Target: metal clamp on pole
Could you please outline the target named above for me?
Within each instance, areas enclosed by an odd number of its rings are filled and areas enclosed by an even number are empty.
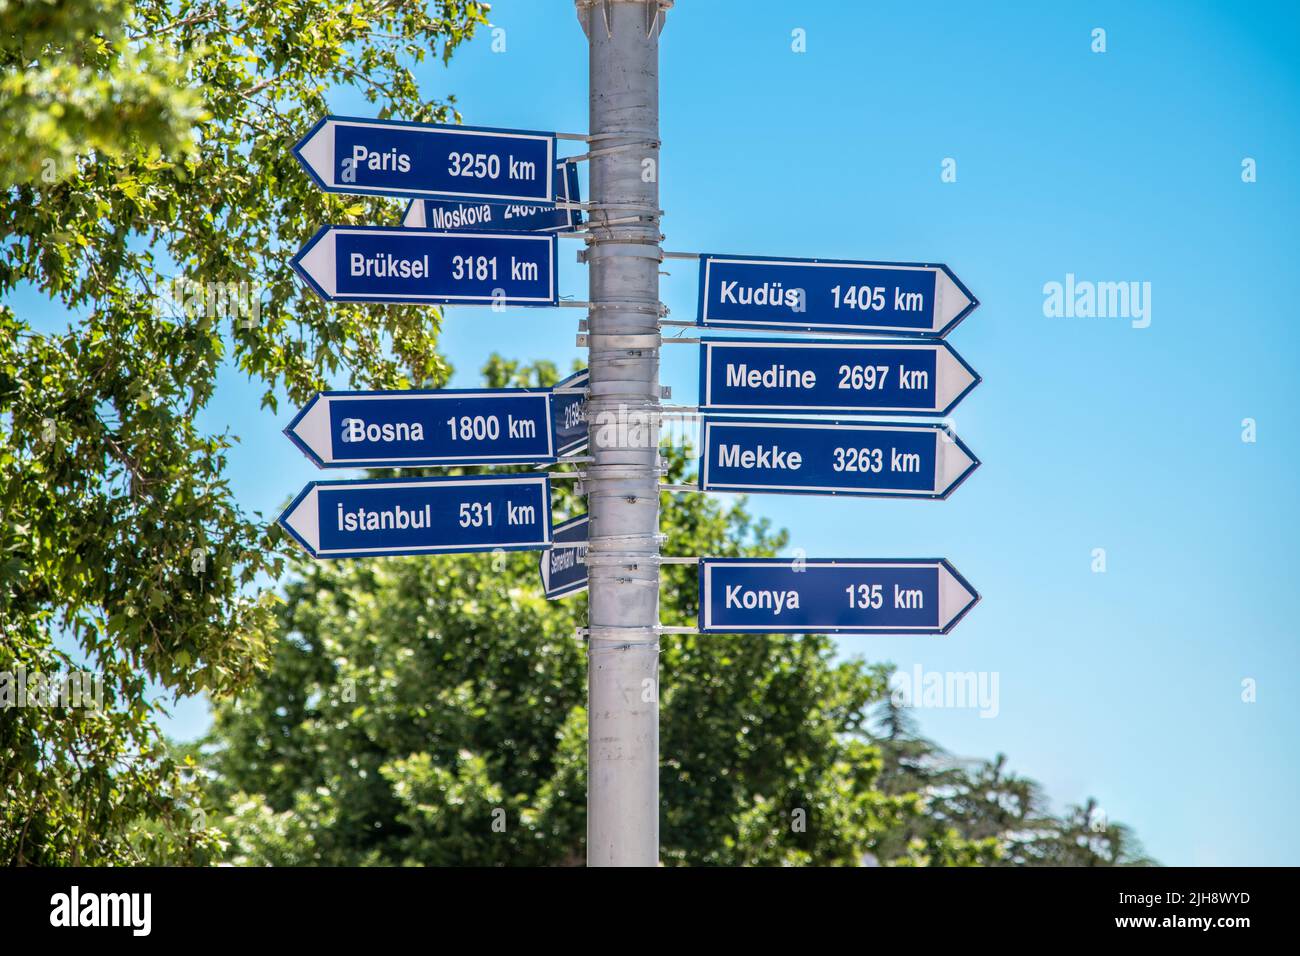
[[[634,544],[641,543],[642,539],[640,535],[596,535],[600,540],[604,544],[616,543],[620,542]],[[661,546],[667,540],[667,535],[662,533],[655,536],[657,543]],[[642,559],[646,555],[641,555]]]
[[[593,312],[605,310],[623,311],[655,316],[657,320],[669,314],[667,308],[663,303],[642,301],[611,301],[607,300],[600,302],[561,302],[560,305],[581,306]]]
[[[609,551],[597,555],[594,560],[588,560],[586,563],[589,569],[607,567],[614,567],[630,569],[635,569],[644,564],[657,564],[656,556],[638,552],[627,552]],[[607,543],[620,537],[615,535],[613,538],[603,539],[603,543]]]
[[[592,481],[605,480],[618,480],[644,477],[644,467],[639,465],[593,464],[583,473],[585,478]],[[651,476],[656,477],[665,473],[665,469],[657,467],[651,470]],[[641,536],[627,535],[628,539]]]
[[[653,223],[654,219],[637,216],[629,216],[620,218],[600,220],[600,227],[605,228],[613,226],[632,224]],[[555,233],[562,238],[572,238],[585,240],[595,237],[595,233],[584,228],[564,231]],[[578,262],[585,262],[585,250],[580,250]]]
[[[590,237],[590,247],[579,256],[580,261],[591,262],[601,258],[635,257],[652,259],[657,262],[663,261],[657,243],[647,241],[635,241],[621,237],[614,239],[604,239],[600,237]]]
[[[612,642],[608,644],[602,643],[602,651],[623,651],[641,647],[659,650],[658,631],[654,628],[589,625],[575,629],[580,640],[585,639],[590,643],[594,641]],[[636,638],[646,634],[652,635],[649,639],[636,640]],[[594,646],[589,649],[589,653],[597,653]]]
[[[659,647],[657,636],[663,634],[686,635],[699,634],[698,628],[687,626],[658,625],[648,628],[631,628],[616,626],[591,625],[574,629],[578,640],[599,640],[618,641],[617,645],[605,648],[609,650],[621,650],[641,646],[653,646],[657,651]],[[648,632],[656,635],[655,639],[647,641],[628,640],[631,631],[638,634]]]
[[[607,334],[586,333],[577,335],[576,339],[578,347],[586,347],[599,351],[657,349],[662,342],[660,334]]]
[[[590,150],[586,153],[560,158],[561,163],[576,163],[588,161],[593,158],[624,150],[635,149],[658,149],[662,144],[657,140],[643,140],[618,144],[594,150]]]
[[[611,211],[625,213],[633,213],[645,216],[656,221],[662,218],[663,211],[656,206],[623,202],[603,202],[589,201],[587,202],[557,202],[552,205],[559,209],[572,209],[576,211],[599,212]],[[601,220],[594,220],[587,225],[601,225]]]

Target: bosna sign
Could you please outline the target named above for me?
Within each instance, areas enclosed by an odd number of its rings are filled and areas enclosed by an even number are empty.
[[[556,461],[556,433],[552,417],[552,397],[549,389],[351,391],[330,391],[316,394],[284,430],[287,437],[321,468],[393,467],[522,464],[548,464]]]
[[[543,203],[554,203],[553,174],[556,156],[555,133],[332,116],[323,117],[292,149],[295,156],[321,190],[334,193],[420,198],[439,197]]]
[[[711,559],[701,559],[699,571],[700,589],[698,628],[702,633],[845,633],[946,634],[980,599],[978,594],[947,560],[940,559],[866,560]]]
[[[801,258],[743,257],[706,254],[699,256],[700,271],[697,325],[702,327],[857,333],[888,333],[897,335],[943,337],[979,305],[974,296],[946,265]]]

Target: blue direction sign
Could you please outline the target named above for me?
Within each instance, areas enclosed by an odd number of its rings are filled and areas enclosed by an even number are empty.
[[[893,412],[920,415],[947,415],[981,379],[945,341],[876,343],[849,340],[709,339],[702,340],[700,352],[700,406],[706,411],[783,411],[861,413]]]
[[[980,465],[974,455],[951,431],[939,425],[717,418],[705,415],[699,486],[701,491],[794,493],[878,497],[945,498]]]
[[[292,260],[293,266],[310,287],[325,300],[379,303],[421,303],[550,306],[558,305],[557,238],[553,235],[528,234],[462,233],[380,227],[324,226]]]
[[[479,390],[335,391],[316,394],[285,429],[285,434],[320,468],[523,464],[551,463],[556,460],[550,390]]]
[[[437,478],[310,482],[277,520],[313,558],[343,558],[502,550],[535,550],[549,547],[551,534],[549,477],[544,474]]]
[[[548,203],[554,200],[552,173],[556,157],[556,137],[554,133],[329,116],[324,117],[292,148],[295,156],[320,188],[328,192],[367,195],[456,198]]]
[[[584,368],[556,384],[552,391],[552,416],[555,432],[554,444],[556,456],[576,455],[586,449],[588,444],[588,428],[586,410],[586,392],[589,381],[589,373]]]
[[[558,232],[571,230],[582,224],[581,214],[575,210],[532,204],[442,199],[410,200],[401,221],[405,227],[463,231]],[[555,194],[559,202],[576,203],[580,201],[578,173],[573,163],[558,163],[555,168]]]
[[[871,560],[701,559],[698,630],[707,633],[847,633],[946,634],[980,599],[978,594],[947,560]]]
[[[588,577],[586,561],[588,538],[588,516],[584,514],[555,526],[553,534],[554,547],[542,553],[540,560],[540,571],[544,595],[549,599],[556,599],[587,589]],[[570,547],[560,547],[566,543]]]
[[[879,333],[942,337],[979,305],[976,299],[945,265],[937,264],[756,257],[738,257],[701,254],[697,322],[698,326],[742,329]]]

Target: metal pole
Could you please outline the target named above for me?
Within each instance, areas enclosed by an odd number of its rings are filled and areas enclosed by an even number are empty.
[[[589,134],[601,147],[627,144],[628,148],[593,152],[589,166],[592,209],[585,258],[589,266],[590,392],[588,411],[591,462],[586,469],[589,523],[589,699],[587,863],[592,866],[655,866],[658,862],[658,540],[659,270],[661,261],[658,198],[658,39],[669,0],[576,0],[577,13],[589,40]],[[645,346],[613,348],[611,336],[644,336]]]

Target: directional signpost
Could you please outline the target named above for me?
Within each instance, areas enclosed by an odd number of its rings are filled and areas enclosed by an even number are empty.
[[[293,149],[294,155],[321,189],[334,193],[406,197],[440,197],[543,203],[554,202],[552,171],[557,153],[555,133],[328,116],[319,121]]]
[[[557,237],[537,234],[455,233],[405,228],[324,226],[292,260],[293,268],[326,301],[385,303],[466,304],[513,306],[557,306]]]
[[[699,631],[707,633],[840,633],[945,634],[979,601],[979,595],[946,560],[704,559],[700,561]]]
[[[711,338],[702,340],[700,351],[700,407],[706,411],[781,411],[811,413],[903,413],[919,415],[947,415],[981,379],[946,342],[866,342],[851,340],[798,341],[766,339],[754,340]]]
[[[549,476],[543,475],[513,475],[496,477],[389,479],[309,483],[277,520],[309,554],[317,558],[348,558],[503,550],[534,550],[547,548],[551,541]]]
[[[814,259],[721,256],[701,254],[697,324],[704,327],[773,330],[875,333],[943,337],[979,304],[946,265]]]
[[[955,434],[939,425],[717,418],[708,415],[703,423],[703,451],[698,481],[701,491],[760,492],[906,498],[946,498],[980,463]]]
[[[284,432],[319,467],[331,468],[521,464],[553,463],[556,459],[550,390],[426,390],[318,393],[295,417]]]
[[[461,231],[507,231],[531,232],[570,231],[582,223],[581,214],[574,209],[532,204],[444,199],[416,199],[409,202],[401,223],[406,227]],[[557,201],[567,204],[576,204],[581,199],[576,164],[559,162],[556,166],[554,187]]]
[[[583,514],[555,526],[553,530],[553,548],[543,552],[540,558],[540,572],[544,594],[547,599],[556,599],[585,590],[589,581],[586,562],[588,535],[588,516]]]

